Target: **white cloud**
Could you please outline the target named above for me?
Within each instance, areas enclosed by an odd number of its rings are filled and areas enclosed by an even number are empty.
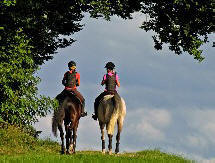
[[[36,127],[36,129],[41,130],[46,130],[51,128],[52,119],[52,115],[50,115],[52,114],[48,115],[45,117],[39,118],[39,122],[38,122],[33,126]]]
[[[145,139],[149,140],[158,141],[164,140],[165,136],[165,134],[158,128],[154,126],[149,122],[145,121],[142,121],[141,123],[136,126],[136,133],[140,133],[138,134],[142,136],[142,140],[147,140]]]
[[[200,133],[198,134],[201,134],[205,138],[209,145],[211,143],[215,145],[215,138],[214,140],[215,134],[215,118],[214,120],[215,110],[213,109],[206,109],[202,110],[198,109],[188,109],[185,113],[187,118],[187,122],[190,128],[194,129]]]
[[[207,144],[207,140],[205,140],[205,138],[198,135],[197,136],[189,135],[187,136],[187,140],[185,140],[188,144],[189,145],[191,146],[189,147],[199,147],[203,148],[207,147],[208,143]]]
[[[47,139],[45,138],[50,138],[56,141],[58,139],[54,137],[51,130],[52,130],[52,114],[50,114],[45,117],[39,118],[39,122],[35,123],[34,126],[37,129],[35,130],[42,131],[41,135],[40,133],[40,138]]]
[[[151,122],[154,125],[161,128],[166,127],[171,123],[171,116],[169,111],[164,109],[144,109],[143,115],[144,114],[145,121]]]
[[[161,141],[165,139],[165,132],[164,130],[170,125],[171,121],[171,115],[167,110],[163,109],[154,109],[138,108],[140,109],[135,109],[135,112],[129,112],[128,118],[134,122],[130,124],[128,128],[131,128],[135,131],[132,131],[142,137],[143,140],[151,140],[157,142]]]
[[[205,163],[215,163],[215,158],[210,158],[212,159],[203,159],[198,162]]]

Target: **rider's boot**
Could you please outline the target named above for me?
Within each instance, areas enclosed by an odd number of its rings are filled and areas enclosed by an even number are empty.
[[[83,117],[87,116],[87,111],[86,113],[84,109],[85,105],[85,101],[82,102],[81,113],[81,117]]]
[[[93,114],[92,117],[96,122],[98,118],[99,117],[95,114]]]
[[[64,100],[62,96],[58,96],[55,98],[58,102],[59,106],[61,106]]]
[[[81,112],[81,117],[83,117],[87,116],[87,112],[83,112],[85,111]]]
[[[96,103],[94,103],[94,115],[93,113],[92,117],[96,122],[98,118],[97,108]]]

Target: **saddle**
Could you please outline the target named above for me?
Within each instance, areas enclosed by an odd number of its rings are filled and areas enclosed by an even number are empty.
[[[78,103],[82,105],[82,103],[80,99],[71,91],[72,92],[67,92],[67,95],[66,96],[76,100]]]
[[[105,96],[110,95],[115,95],[115,92],[111,91],[106,91],[102,98],[99,100],[99,103],[103,100]]]
[[[115,95],[117,93],[114,91],[105,91],[107,92],[106,95]]]
[[[103,100],[105,96],[109,95],[113,95],[113,99],[112,97],[111,99],[114,105],[115,106],[120,103],[121,99],[119,95],[119,94],[114,91],[107,91],[105,95],[103,97],[99,102],[99,103]]]

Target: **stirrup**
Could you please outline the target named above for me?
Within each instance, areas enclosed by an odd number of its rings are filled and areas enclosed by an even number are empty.
[[[96,122],[98,118],[97,115],[93,114],[92,117]]]
[[[81,112],[81,117],[83,117],[87,116],[87,112],[83,112],[82,114]]]

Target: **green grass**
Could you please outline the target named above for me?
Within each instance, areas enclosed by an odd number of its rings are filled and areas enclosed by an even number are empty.
[[[60,148],[59,144],[50,140],[42,140],[36,139],[32,137],[26,133],[22,132],[19,128],[13,126],[9,126],[4,129],[0,127],[0,163],[15,162],[45,162],[43,163],[52,162],[60,162],[64,163],[81,162],[113,162],[156,162],[154,163],[161,162],[192,162],[182,157],[171,154],[164,153],[158,150],[147,150],[134,153],[123,153],[115,155],[115,154],[110,155],[106,154],[102,154],[101,152],[97,151],[79,151],[74,155],[59,155]]]

